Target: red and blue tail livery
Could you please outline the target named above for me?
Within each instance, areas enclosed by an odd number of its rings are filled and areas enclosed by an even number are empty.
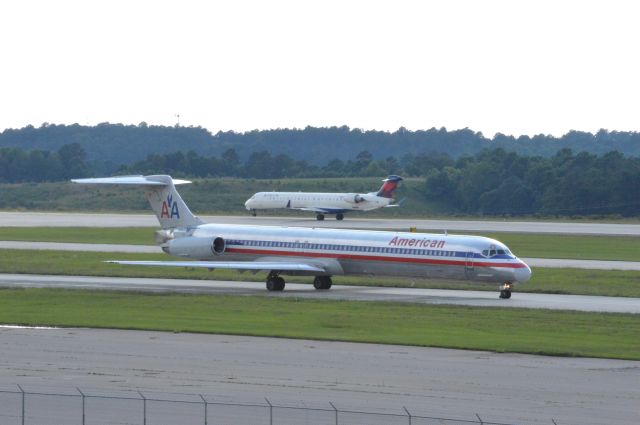
[[[379,191],[377,192],[377,196],[387,198],[393,198],[393,194],[397,187],[399,182],[403,180],[403,178],[399,176],[395,175],[390,175],[385,179],[383,180],[383,184]]]

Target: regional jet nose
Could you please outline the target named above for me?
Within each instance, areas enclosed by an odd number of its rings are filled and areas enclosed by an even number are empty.
[[[526,282],[530,280],[532,274],[531,270],[527,264],[521,261],[520,260],[521,267],[515,268],[514,271],[514,276],[516,281],[522,283]]]

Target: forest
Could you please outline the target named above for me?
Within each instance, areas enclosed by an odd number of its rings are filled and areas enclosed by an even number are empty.
[[[569,149],[561,149],[551,156],[525,156],[500,148],[483,150],[477,153],[455,158],[443,153],[395,156],[377,159],[367,150],[359,152],[352,161],[334,158],[320,166],[282,154],[273,155],[267,151],[253,152],[244,161],[232,147],[217,156],[202,156],[193,151],[148,155],[144,160],[118,166],[116,174],[169,174],[180,177],[203,178],[230,177],[249,179],[321,178],[342,177],[383,177],[391,173],[424,180],[418,195],[431,202],[438,202],[449,213],[496,216],[541,215],[563,216],[578,215],[605,215],[640,216],[640,158],[630,157],[614,151],[599,155],[586,152],[574,153]],[[101,171],[93,168],[81,146],[73,142],[53,151],[0,148],[0,183],[63,181],[73,178],[101,175]]]
[[[131,125],[103,123],[95,126],[43,124],[39,127],[29,126],[19,129],[7,129],[0,133],[0,147],[30,150],[56,151],[65,145],[77,143],[86,153],[86,159],[98,173],[112,173],[121,165],[143,160],[150,154],[168,154],[178,151],[184,152],[193,151],[199,156],[218,157],[231,148],[243,162],[256,152],[268,151],[273,157],[284,153],[295,161],[303,161],[320,167],[337,158],[343,161],[354,160],[360,152],[367,150],[376,161],[391,157],[399,158],[437,153],[456,159],[466,155],[473,155],[486,149],[500,148],[520,155],[550,157],[561,149],[568,148],[575,152],[587,152],[599,155],[612,151],[618,151],[627,156],[640,156],[640,133],[601,130],[595,133],[571,131],[560,137],[541,135],[515,137],[498,133],[491,138],[467,128],[458,130],[439,128],[413,131],[402,128],[392,132],[351,128],[346,126],[317,128],[257,130],[245,132],[221,131],[214,134],[201,127],[154,126],[143,123]]]

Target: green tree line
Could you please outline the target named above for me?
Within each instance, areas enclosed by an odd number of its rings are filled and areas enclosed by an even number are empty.
[[[0,147],[11,147],[29,150],[55,151],[67,144],[78,143],[87,154],[87,159],[97,171],[106,174],[115,171],[121,165],[145,159],[150,154],[167,154],[178,151],[192,151],[201,156],[220,156],[229,149],[234,149],[241,161],[246,161],[255,152],[267,151],[274,157],[283,154],[296,161],[305,161],[319,167],[338,157],[344,161],[355,160],[360,151],[368,151],[376,161],[392,156],[399,158],[436,153],[445,154],[455,159],[467,155],[473,155],[483,150],[499,148],[522,155],[549,157],[564,148],[601,155],[614,150],[629,156],[640,156],[640,133],[601,130],[595,133],[571,131],[560,137],[541,134],[515,137],[498,133],[491,138],[470,129],[450,130],[439,128],[412,131],[402,128],[392,132],[350,128],[346,126],[317,128],[257,130],[239,133],[232,131],[212,133],[201,127],[173,127],[148,125],[144,122],[137,125],[103,123],[95,126],[43,124],[39,127],[29,126],[19,129],[6,129],[0,133]]]
[[[429,199],[442,202],[449,207],[450,211],[477,215],[528,215],[532,214],[551,215],[574,215],[619,214],[625,216],[640,216],[640,158],[626,158],[618,152],[612,152],[599,156],[583,152],[574,155],[569,149],[562,149],[550,158],[521,156],[498,149],[471,156],[459,158],[454,164],[430,170],[425,180],[424,195]]]
[[[90,176],[93,172],[86,160],[86,154],[79,144],[62,145],[57,151],[32,150],[28,151],[18,148],[0,148],[0,182],[8,183],[58,181],[73,178]]]
[[[254,152],[244,161],[234,149],[228,149],[219,156],[204,157],[192,151],[150,155],[144,160],[119,166],[119,174],[170,174],[183,177],[207,178],[228,177],[267,179],[383,176],[391,174],[423,178],[424,182],[420,195],[430,202],[436,202],[450,212],[477,215],[574,215],[617,214],[625,216],[640,216],[640,158],[628,157],[614,151],[601,155],[582,152],[576,154],[565,148],[550,157],[521,155],[498,148],[460,157],[455,159],[445,154],[404,155],[401,159],[392,156],[376,160],[369,151],[360,151],[353,160],[333,159],[322,165],[315,165],[283,154],[273,155],[267,151]],[[38,150],[28,151],[16,148],[0,148],[0,183],[59,181],[100,174],[99,170],[92,168],[79,144],[67,144],[53,152]]]

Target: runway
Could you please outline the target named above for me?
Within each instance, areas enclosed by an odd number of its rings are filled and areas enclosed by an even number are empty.
[[[316,227],[388,230],[399,230],[406,231],[413,226],[422,231],[431,231],[435,233],[471,231],[476,232],[508,232],[550,234],[640,236],[640,224],[625,224],[530,221],[431,220],[398,218],[380,219],[371,219],[358,215],[347,216],[343,221],[332,220],[318,221],[311,215],[300,214],[300,217],[272,217],[264,216],[252,217],[247,215],[231,216],[200,216],[205,222],[227,224],[243,224]],[[6,227],[37,227],[41,226],[70,227],[158,227],[157,219],[150,213],[138,214],[109,214],[68,213],[12,212],[0,212],[0,223]]]
[[[484,307],[496,307],[570,310],[590,312],[625,313],[640,314],[640,298],[523,293],[519,293],[516,285],[512,298],[508,300],[498,299],[497,291],[474,291],[378,287],[335,285],[328,291],[318,291],[308,284],[287,283],[284,292],[267,292],[263,282],[219,281],[174,279],[65,276],[14,274],[0,274],[0,287],[36,287],[134,291],[267,296],[272,297],[289,297],[334,300],[393,302],[458,305]]]
[[[0,241],[0,249],[52,250],[67,251],[102,252],[125,253],[163,253],[159,246],[141,245],[105,244],[68,243],[48,242],[6,241]],[[571,268],[586,269],[617,270],[640,271],[640,262],[622,261],[590,260],[560,259],[530,258],[521,258],[531,267],[554,268]],[[166,261],[170,261],[169,256]]]
[[[206,395],[210,401],[264,403],[267,396],[272,404],[328,408],[330,400],[337,408],[403,414],[403,405],[414,415],[456,418],[460,420],[477,420],[476,412],[486,421],[507,423],[552,425],[551,419],[562,425],[637,424],[640,418],[640,362],[584,358],[566,358],[387,345],[176,333],[81,329],[24,329],[0,328],[0,380],[4,387],[17,383],[28,391],[40,389],[77,394],[76,386],[88,393],[106,393],[121,390],[155,391]],[[55,417],[67,402],[60,398],[45,414]],[[136,419],[142,414],[137,402],[131,414]],[[39,400],[29,399],[29,408],[34,410]],[[73,412],[79,412],[79,401],[73,398]],[[300,423],[314,423],[312,418],[302,419]]]

